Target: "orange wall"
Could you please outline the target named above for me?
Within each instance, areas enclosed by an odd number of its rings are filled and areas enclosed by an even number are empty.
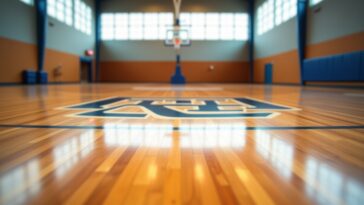
[[[255,60],[254,71],[254,82],[260,83],[264,82],[264,70],[265,64],[269,63],[273,63],[273,83],[300,83],[300,72],[298,54],[296,49],[291,51],[282,53],[273,56],[257,59]],[[306,55],[307,58],[311,58],[334,55],[339,54],[348,53],[357,51],[364,50],[364,32],[362,32],[332,40],[320,43],[307,46]]]
[[[0,37],[0,83],[20,83],[22,80],[22,70],[29,69],[36,70],[37,66],[37,47],[36,45],[13,40],[8,39]],[[75,55],[57,51],[51,49],[47,49],[46,54],[45,69],[48,73],[49,82],[78,82],[80,79],[80,66],[79,57]],[[62,67],[62,75],[56,79],[54,75],[54,68],[59,65],[63,66]]]
[[[112,82],[169,82],[175,66],[174,62],[101,62],[101,81]],[[36,55],[37,51],[35,45],[3,38],[0,37],[0,83],[21,83],[21,71],[31,68],[36,69],[37,65]],[[249,74],[248,62],[182,62],[183,73],[186,77],[188,82],[247,82]],[[299,83],[300,80],[297,50],[287,52],[255,60],[255,66],[254,81],[260,83],[264,81],[264,64],[269,63],[274,63],[273,82],[278,83]],[[79,57],[75,55],[48,49],[47,48],[45,68],[48,73],[50,82],[79,82],[80,78]],[[319,57],[364,50],[364,32],[312,45],[308,45],[306,54],[307,58]],[[62,66],[62,75],[56,79],[54,75],[54,68],[60,65]],[[209,65],[215,65],[215,71],[209,71]]]
[[[21,73],[23,70],[31,68],[35,70],[37,66],[37,53],[36,46],[34,45],[12,40],[6,39],[0,37],[0,83],[16,83],[21,82]]]
[[[347,53],[364,50],[364,32],[359,32],[361,33],[356,33],[351,35],[328,41],[323,42],[318,44],[308,45],[306,49],[306,58],[312,58],[340,54]]]
[[[175,62],[141,62],[119,61],[117,62],[101,62],[101,81],[106,82],[169,82],[172,75],[175,69]],[[232,82],[247,82],[249,75],[249,64],[246,62],[182,62],[182,71],[188,82],[210,82],[214,83],[221,82],[219,83]],[[215,69],[213,71],[209,70],[209,65],[214,65]]]
[[[79,57],[75,55],[57,51],[49,49],[48,48],[46,54],[45,69],[48,73],[48,78],[49,82],[79,82],[80,80],[80,61]],[[62,74],[58,77],[57,78],[54,74],[54,69],[59,66],[62,66],[61,72]]]
[[[264,82],[264,78],[265,64],[269,63],[273,63],[273,83],[300,83],[300,76],[299,61],[298,56],[295,50],[264,58],[254,60],[254,82],[260,83]]]

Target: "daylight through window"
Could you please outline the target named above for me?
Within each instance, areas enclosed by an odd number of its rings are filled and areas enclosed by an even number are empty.
[[[102,32],[102,40],[165,40],[167,31],[168,30],[173,28],[173,13],[104,13],[101,18]],[[189,30],[191,40],[248,40],[248,15],[244,13],[181,13],[180,21],[182,29]]]

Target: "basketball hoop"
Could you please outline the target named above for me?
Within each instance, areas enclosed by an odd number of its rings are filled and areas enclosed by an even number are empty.
[[[174,75],[171,78],[171,83],[174,84],[185,84],[185,78],[182,73],[180,61],[181,57],[180,54],[180,50],[181,46],[190,46],[190,41],[188,33],[188,31],[186,30],[181,29],[180,24],[180,9],[182,0],[173,0],[175,11],[175,19],[173,29],[167,31],[167,37],[165,43],[166,46],[172,46],[175,48],[176,56],[176,67]]]
[[[167,30],[167,36],[165,42],[165,46],[171,47],[175,47],[176,53],[178,53],[181,47],[190,46],[191,42],[189,37],[189,33],[187,29],[181,28],[180,21],[180,11],[182,0],[173,0],[173,2],[175,10],[174,18],[175,18],[174,24],[172,29]]]
[[[164,43],[166,47],[174,47],[176,51],[177,50],[178,50],[182,47],[187,47],[191,46],[191,41],[189,37],[189,33],[188,30],[184,29],[179,28],[181,27],[174,27],[173,29],[167,30],[166,39]]]

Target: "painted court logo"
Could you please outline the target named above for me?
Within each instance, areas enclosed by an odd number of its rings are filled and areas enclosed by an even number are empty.
[[[150,117],[161,119],[232,119],[255,118],[271,118],[277,115],[282,111],[292,111],[298,109],[290,107],[271,103],[251,98],[180,98],[176,99],[170,98],[142,98],[120,97],[113,97],[85,103],[84,103],[61,108],[61,109],[72,110],[80,110],[75,114],[71,115],[75,117],[102,118],[125,118],[144,119]]]

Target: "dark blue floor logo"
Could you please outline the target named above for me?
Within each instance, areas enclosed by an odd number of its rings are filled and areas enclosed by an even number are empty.
[[[94,117],[103,118],[127,118],[144,119],[150,117],[161,119],[226,119],[249,118],[271,118],[279,114],[279,111],[288,111],[299,110],[295,108],[271,103],[251,98],[243,97],[245,98],[181,98],[176,99],[170,98],[142,98],[120,97],[112,97],[95,101],[69,106],[60,109],[75,110],[83,111],[72,115],[72,116],[94,118]]]

